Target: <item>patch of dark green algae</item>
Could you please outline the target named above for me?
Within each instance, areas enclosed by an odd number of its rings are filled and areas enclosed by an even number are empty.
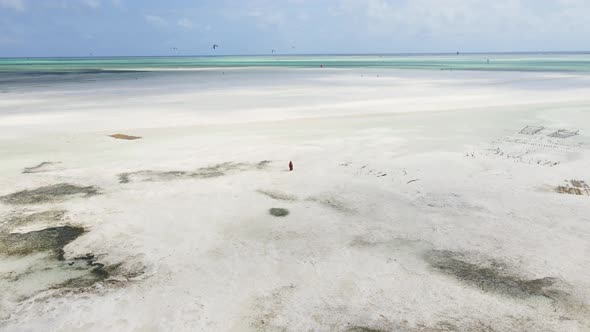
[[[538,296],[546,297],[551,299],[559,293],[549,288],[559,280],[555,278],[547,277],[536,279],[527,279],[510,273],[508,268],[504,264],[491,260],[482,264],[471,262],[461,253],[449,251],[433,250],[426,255],[426,261],[435,269],[443,273],[453,277],[462,282],[471,286],[476,287],[486,292],[493,293],[520,299]]]
[[[345,332],[387,332],[389,331],[379,329],[369,328],[371,327],[353,326],[355,327],[351,327],[345,330]]]
[[[185,171],[177,170],[167,171],[145,170],[121,173],[118,175],[119,183],[125,184],[136,181],[148,182],[155,181],[166,181],[186,179],[204,179],[220,177],[227,175],[231,172],[239,172],[251,170],[264,170],[272,161],[264,160],[254,164],[248,163],[226,162],[206,167],[202,167],[192,171]]]
[[[34,189],[24,190],[0,197],[0,201],[10,204],[17,205],[25,205],[36,204],[60,201],[70,196],[83,194],[85,198],[99,194],[99,188],[92,186],[81,186],[63,183],[53,185],[41,187]]]
[[[271,208],[269,211],[269,212],[272,216],[279,217],[284,217],[288,215],[289,215],[289,210],[282,208]]]
[[[46,228],[42,230],[25,233],[8,233],[0,234],[0,254],[12,256],[24,256],[39,252],[50,251],[56,254],[57,258],[63,260],[63,248],[68,244],[76,239],[85,232],[82,227],[66,226]]]
[[[39,223],[47,223],[51,224],[62,223],[65,219],[66,210],[49,210],[47,211],[38,212],[27,214],[16,214],[8,218],[4,223],[0,223],[0,233],[9,233],[13,229],[22,226],[34,224]]]
[[[42,252],[46,252],[50,254],[47,259],[56,269],[85,271],[83,275],[67,279],[48,288],[53,289],[67,289],[72,290],[90,287],[99,282],[106,281],[112,277],[120,277],[112,281],[129,280],[145,273],[143,267],[135,269],[124,269],[122,263],[107,265],[100,263],[95,255],[91,253],[71,259],[64,258],[64,247],[85,233],[84,228],[72,226],[61,226],[25,233],[0,233],[0,256],[25,256]],[[45,269],[28,271],[24,274],[39,273],[46,273]],[[18,281],[22,275],[13,276],[13,281]]]

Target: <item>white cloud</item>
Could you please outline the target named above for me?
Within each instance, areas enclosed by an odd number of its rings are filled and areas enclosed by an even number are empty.
[[[161,17],[156,15],[144,15],[144,19],[149,23],[155,26],[166,26],[168,25],[168,21]]]
[[[8,8],[14,10],[21,11],[25,10],[25,1],[23,0],[0,0],[0,7]]]
[[[185,28],[189,29],[193,27],[193,22],[190,20],[186,18],[183,18],[178,20],[177,24],[182,27]]]
[[[438,0],[419,0],[403,1],[381,0],[341,0],[335,11],[336,15],[355,20],[368,31],[376,34],[415,36],[419,34],[426,34],[432,37],[458,35],[471,37],[500,38],[514,39],[515,34],[524,38],[535,38],[540,35],[566,31],[585,22],[590,11],[590,1],[586,0],[504,0],[500,1],[478,0],[447,0],[443,3]]]

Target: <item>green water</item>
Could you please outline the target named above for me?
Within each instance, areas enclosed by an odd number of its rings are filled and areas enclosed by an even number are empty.
[[[446,70],[523,71],[545,71],[590,72],[590,53],[554,53],[552,54],[488,54],[432,55],[341,55],[269,56],[229,56],[207,57],[123,57],[79,58],[0,58],[0,72],[25,73],[42,73],[77,72],[137,70],[153,71],[171,69],[220,68],[263,67],[323,68],[386,68],[409,69]]]

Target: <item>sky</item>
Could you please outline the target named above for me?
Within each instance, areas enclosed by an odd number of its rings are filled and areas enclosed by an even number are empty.
[[[279,54],[394,53],[411,53],[545,51],[590,51],[590,0],[124,0],[0,0],[0,57],[82,56],[185,55],[268,54],[274,49]],[[212,44],[219,44],[219,48],[212,50]]]

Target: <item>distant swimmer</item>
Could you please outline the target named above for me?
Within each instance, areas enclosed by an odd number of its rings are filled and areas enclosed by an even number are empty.
[[[293,167],[294,169],[293,164],[293,163],[291,160],[289,163],[289,170],[292,171],[293,171]]]

